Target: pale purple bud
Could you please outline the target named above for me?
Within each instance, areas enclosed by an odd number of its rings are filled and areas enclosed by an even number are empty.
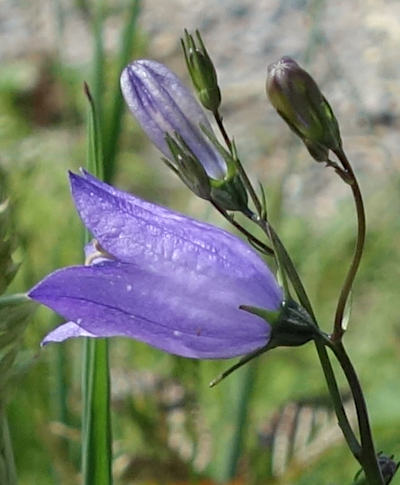
[[[222,179],[226,174],[226,165],[224,159],[203,133],[202,128],[212,131],[211,125],[202,109],[191,93],[182,83],[177,76],[161,63],[150,60],[137,60],[124,69],[121,76],[121,89],[126,102],[129,108],[151,140],[169,160],[174,160],[165,138],[167,133],[173,138],[176,132],[184,141],[203,166],[209,176],[216,179]]]

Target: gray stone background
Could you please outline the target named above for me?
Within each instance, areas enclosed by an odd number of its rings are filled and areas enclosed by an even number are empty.
[[[400,3],[394,0],[244,0],[239,2],[234,0],[171,0],[165,1],[143,0],[140,24],[148,43],[148,55],[166,63],[181,75],[186,76],[179,45],[183,29],[200,29],[217,67],[223,94],[223,111],[229,132],[236,138],[241,152],[263,181],[267,172],[283,170],[294,156],[297,162],[286,179],[287,200],[296,207],[299,195],[308,209],[306,192],[314,194],[309,203],[318,210],[321,206],[314,198],[323,196],[323,214],[329,212],[329,201],[347,194],[346,187],[331,181],[335,178],[311,161],[265,100],[265,78],[267,65],[283,55],[291,55],[312,73],[330,102],[341,124],[344,143],[368,191],[369,181],[379,175],[383,180],[399,168],[398,117],[400,93],[399,84]],[[88,66],[92,53],[91,33],[80,12],[76,2],[65,0],[0,0],[0,62],[4,63],[23,58],[35,58],[58,49],[65,64]],[[107,4],[116,11],[107,20],[106,45],[109,51],[114,51],[122,23],[123,2],[115,1]],[[294,152],[286,147],[294,145]]]

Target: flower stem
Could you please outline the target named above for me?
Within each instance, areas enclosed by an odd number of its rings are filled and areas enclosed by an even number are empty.
[[[341,341],[332,342],[332,340],[329,345],[337,358],[342,368],[348,382],[354,401],[358,419],[361,441],[361,454],[359,460],[363,468],[369,485],[384,485],[382,474],[379,466],[375,449],[365,400],[357,374],[349,357]]]
[[[258,215],[249,213],[244,215],[257,224],[271,241],[275,251],[279,252],[279,263],[283,268],[289,279],[298,298],[301,305],[305,308],[316,324],[318,326],[312,306],[304,287],[291,258],[279,237],[271,225],[263,215],[262,205],[239,159],[234,157],[237,169],[248,191],[256,209]],[[343,406],[342,399],[328,353],[323,342],[319,340],[315,340],[316,349],[323,371],[334,407],[338,422],[348,445],[355,458],[360,462],[361,452],[361,448],[351,426]],[[214,115],[222,135],[229,149],[232,151],[232,144],[224,127],[222,118],[217,110]],[[341,160],[346,172],[348,169],[345,160]],[[344,298],[344,307],[348,296],[349,291]],[[361,196],[356,180],[355,182],[360,198]],[[352,174],[351,166],[350,168],[350,174]],[[355,177],[353,173],[354,181]]]
[[[215,201],[211,201],[211,203],[219,213],[239,231],[252,243],[264,253],[270,255],[274,254],[273,250],[248,231],[231,216],[228,212],[218,205]]]
[[[213,113],[213,114],[219,129],[223,137],[228,149],[229,149],[230,152],[232,148],[232,144],[230,139],[226,131],[223,123],[223,119],[219,111],[218,110]]]
[[[343,406],[342,399],[331,363],[325,346],[322,341],[317,339],[315,342],[317,352],[332,401],[339,424],[348,445],[354,457],[360,462],[361,449],[360,445],[353,431]],[[259,218],[254,214],[251,219],[259,225],[268,238],[273,235],[275,243],[275,248],[281,253],[281,262],[297,296],[301,305],[305,308],[318,327],[317,321],[312,306],[305,289],[291,258],[279,237],[272,226],[266,220]],[[267,223],[270,229],[267,231]]]
[[[342,326],[343,317],[347,301],[360,263],[364,247],[366,232],[366,220],[363,200],[358,182],[350,164],[345,154],[342,150],[337,150],[336,154],[349,178],[349,182],[353,195],[356,207],[358,228],[357,233],[357,239],[353,259],[342,288],[339,298],[336,310],[334,324],[334,329],[331,337],[332,341],[340,341],[345,331]]]
[[[323,342],[317,339],[315,342],[317,352],[328,388],[334,407],[338,422],[348,445],[354,457],[359,461],[360,458],[361,448],[349,422],[347,415],[343,406],[342,399],[330,360],[327,351]],[[315,324],[318,325],[312,306],[305,289],[291,258],[279,237],[271,225],[269,223],[269,233],[274,236],[275,242],[275,246],[281,254],[281,261],[295,291],[300,303],[307,311],[312,318]],[[262,228],[266,225],[266,220],[260,222]],[[266,228],[262,230],[267,234]]]
[[[17,293],[13,294],[5,295],[0,296],[0,307],[4,305],[5,306],[7,306],[11,304],[18,304],[29,300],[28,296],[24,293]]]
[[[231,141],[226,131],[224,126],[222,117],[217,109],[217,111],[214,114],[215,119],[223,137],[228,148],[232,155],[237,169],[241,179],[245,186],[252,200],[258,214],[262,214],[262,206],[260,201],[258,197],[248,176],[235,152],[234,145]]]

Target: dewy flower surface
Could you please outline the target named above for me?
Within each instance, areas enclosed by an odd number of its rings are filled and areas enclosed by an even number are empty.
[[[227,358],[247,353],[264,346],[269,342],[271,326],[265,321],[238,308],[242,304],[275,310],[280,306],[282,295],[273,275],[255,251],[236,237],[211,225],[203,223],[119,191],[84,172],[82,176],[70,174],[72,195],[77,209],[84,223],[106,254],[106,258],[95,259],[93,265],[68,267],[50,274],[30,291],[29,297],[42,303],[64,316],[68,321],[45,337],[44,343],[82,336],[99,337],[124,336],[139,340],[171,353],[191,358]]]
[[[129,108],[151,140],[167,158],[173,159],[165,139],[166,132],[172,136],[178,133],[201,163],[209,176],[221,180],[226,174],[226,166],[222,157],[205,136],[200,127],[202,126],[212,133],[211,126],[204,112],[193,96],[174,73],[161,63],[150,60],[137,60],[125,68],[121,76],[121,89],[126,102]]]

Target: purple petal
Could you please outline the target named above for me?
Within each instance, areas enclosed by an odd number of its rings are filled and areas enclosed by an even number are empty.
[[[84,337],[97,337],[97,336],[85,330],[74,322],[70,321],[63,324],[59,326],[54,330],[49,333],[43,340],[40,345],[44,346],[49,343],[62,342],[71,338]]]
[[[173,269],[161,260],[153,265],[147,265],[139,258],[138,264],[115,262],[100,263],[93,266],[79,266],[62,269],[50,275],[30,291],[30,297],[48,306],[92,335],[97,337],[124,336],[139,340],[170,353],[193,358],[227,358],[248,353],[265,345],[269,340],[270,326],[260,318],[237,309],[240,304],[278,308],[280,297],[272,303],[266,283],[263,298],[259,290],[255,291],[249,281],[222,274],[209,277],[194,266],[190,268],[179,266]],[[68,324],[65,330],[59,327],[58,332],[64,331],[67,339],[78,329]],[[45,342],[60,339],[60,333],[46,337]]]
[[[211,144],[200,129],[200,124],[212,132],[211,126],[202,109],[193,96],[181,82],[178,77],[162,64],[149,60],[137,60],[125,68],[121,76],[121,89],[128,107],[152,141],[167,158],[173,158],[165,140],[165,134],[168,133],[172,136],[177,133],[182,137],[203,166],[209,176],[219,179],[224,177],[226,173],[226,166],[224,160],[218,152]]]
[[[122,262],[133,263],[149,268],[161,266],[172,272],[183,274],[193,272],[211,279],[216,278],[225,278],[239,281],[250,288],[253,294],[259,295],[260,306],[267,308],[275,308],[282,299],[281,291],[268,267],[253,249],[238,238],[227,232],[208,224],[197,221],[180,214],[117,190],[85,173],[83,177],[70,173],[71,189],[76,206],[84,223],[105,250]]]

